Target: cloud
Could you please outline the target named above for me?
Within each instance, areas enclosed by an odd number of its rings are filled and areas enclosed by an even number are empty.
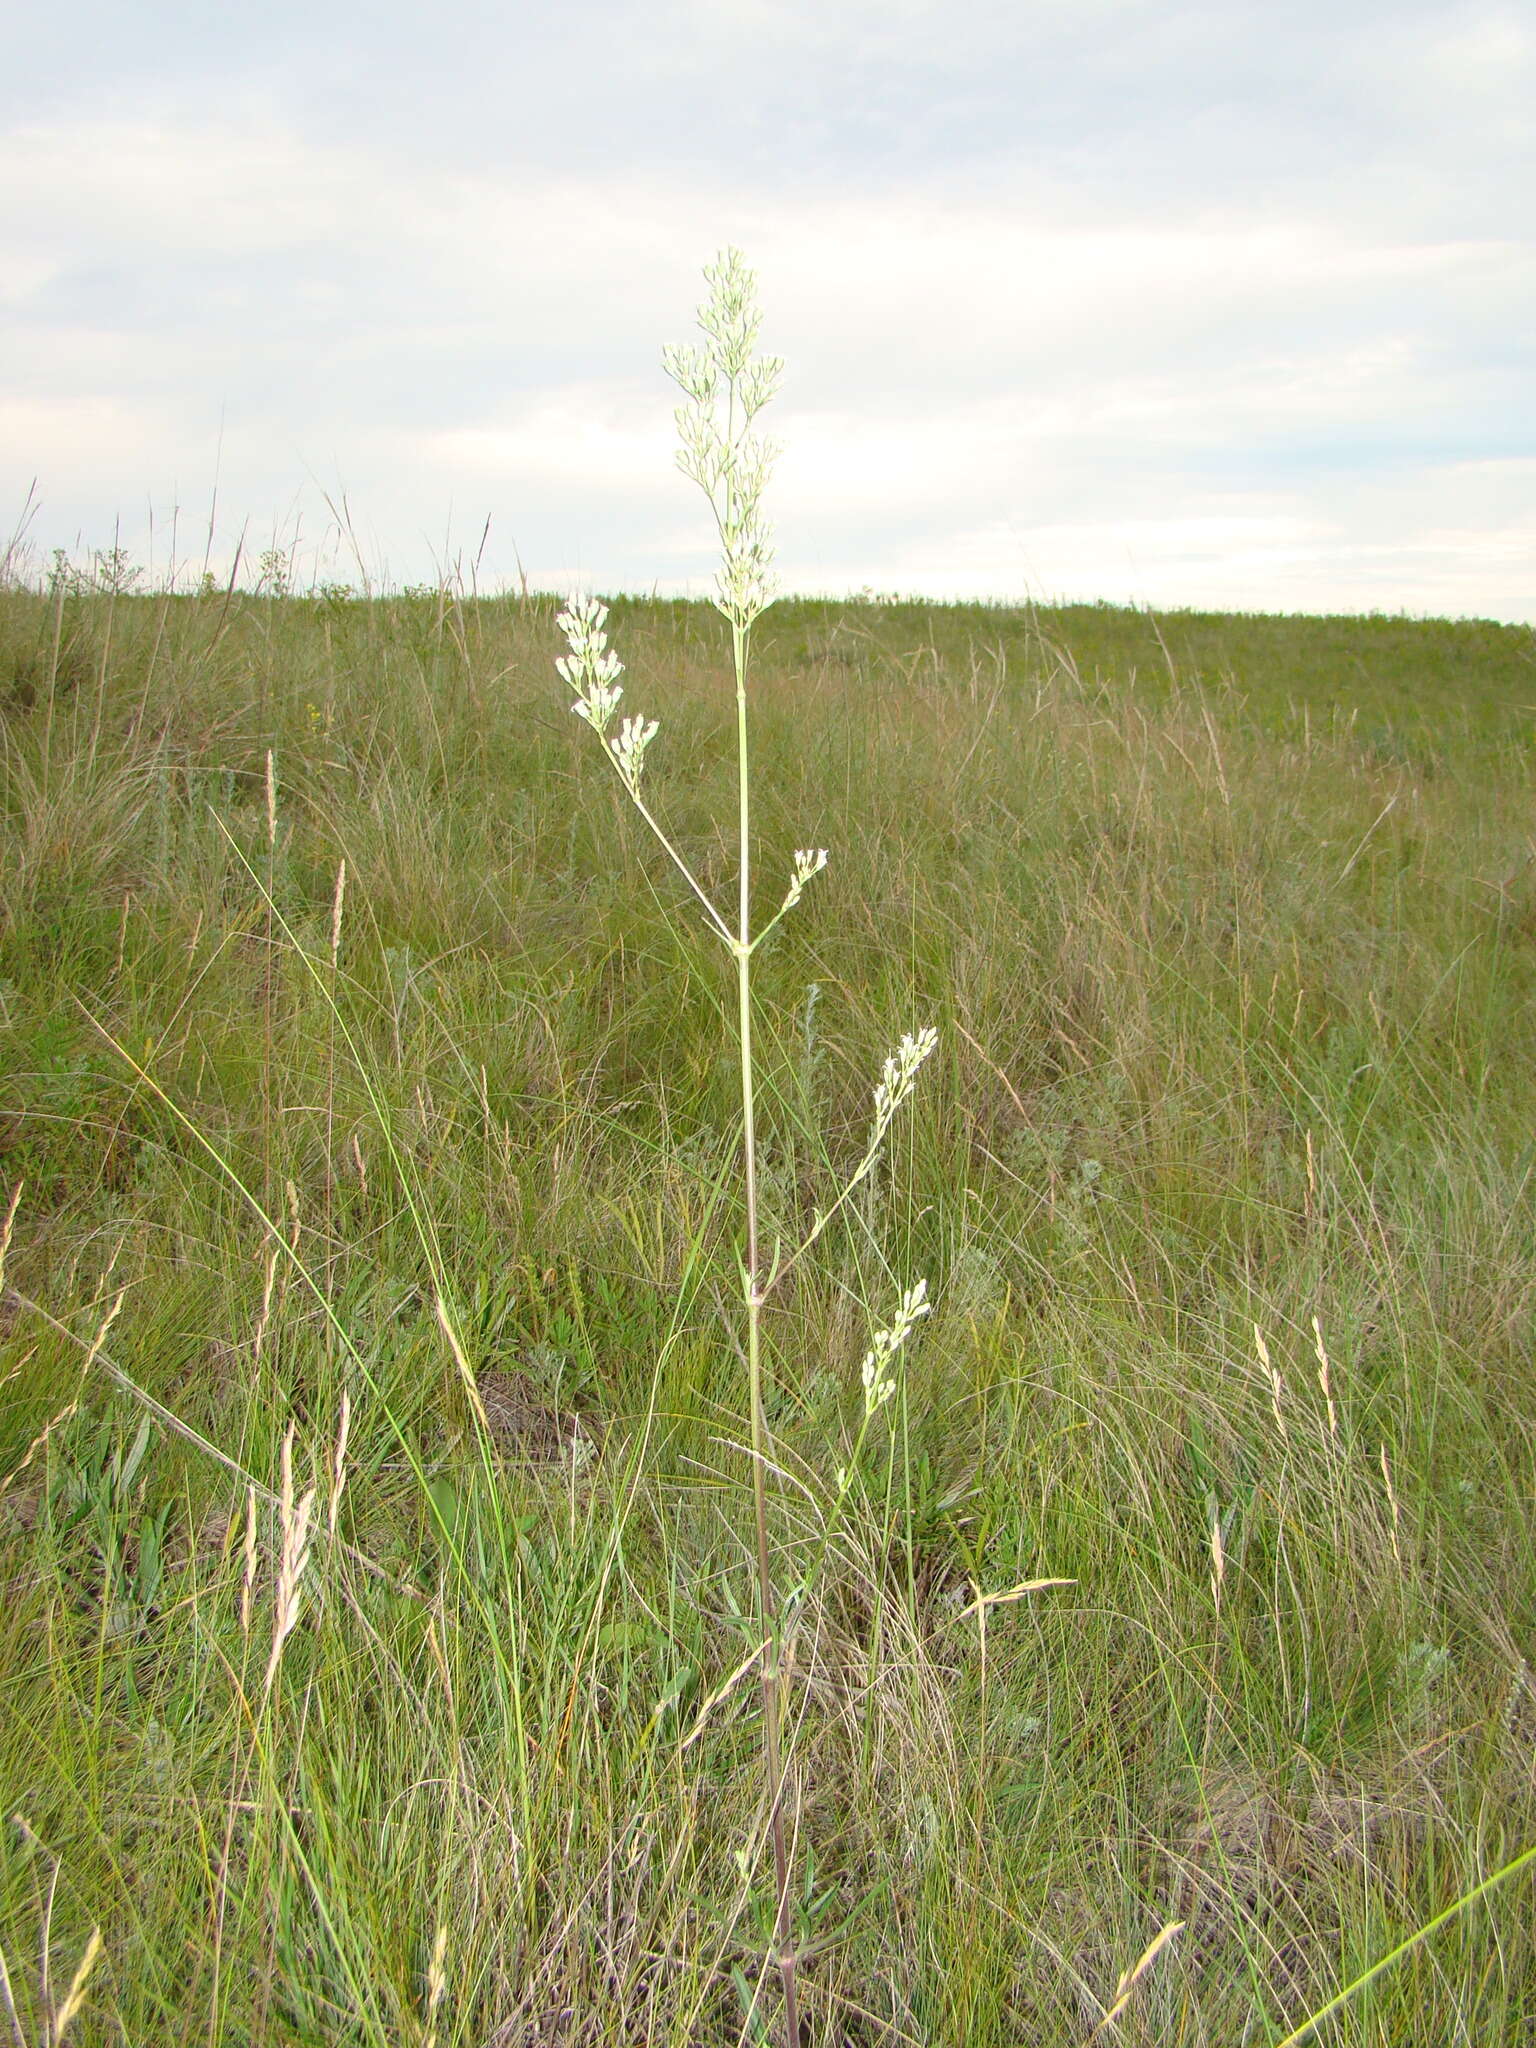
[[[657,403],[655,389],[616,383],[566,385],[514,408],[496,407],[487,419],[475,425],[431,431],[402,442],[402,452],[413,462],[448,478],[500,481],[594,491],[604,494],[649,493],[673,464],[676,443],[668,414]]]
[[[0,449],[10,452],[28,450],[45,459],[51,476],[88,491],[104,468],[124,473],[152,465],[169,423],[154,407],[108,396],[61,396],[34,398],[0,394]],[[26,466],[6,462],[13,477]]]
[[[1531,323],[1536,264],[1526,235],[1379,219],[1346,203],[1253,204],[1209,169],[1161,213],[1082,196],[1063,213],[1050,175],[1003,163],[983,187],[955,166],[818,192],[746,177],[702,186],[659,159],[618,179],[599,168],[506,166],[483,154],[444,168],[349,138],[315,141],[267,109],[232,119],[33,119],[0,136],[0,181],[34,196],[1,226],[0,456],[18,498],[40,476],[39,546],[90,541],[187,491],[204,503],[216,475],[232,526],[325,528],[322,488],[348,492],[398,574],[428,574],[445,532],[493,518],[492,557],[513,543],[535,578],[576,564],[607,585],[709,584],[713,529],[672,467],[672,403],[658,348],[689,333],[702,263],[725,241],[740,241],[763,275],[764,344],[789,359],[784,395],[768,424],[785,445],[772,496],[786,576],[808,583],[1002,594],[1019,587],[1196,602],[1396,604],[1529,616],[1533,599],[1517,551],[1536,519]],[[1461,50],[1468,93],[1504,102],[1501,78],[1530,56],[1519,23],[1490,14]],[[1164,50],[1197,42],[1201,11],[1109,6],[1103,18]],[[931,8],[883,16],[878,61],[908,70],[938,28]],[[798,9],[791,27],[852,42],[869,9]],[[1409,74],[1422,82],[1449,17],[1420,8]],[[1220,33],[1211,76],[1256,48]],[[1076,34],[1064,9],[1039,16],[1045,42]],[[996,9],[987,31],[1006,44],[1014,15]],[[709,34],[758,33],[746,14]]]

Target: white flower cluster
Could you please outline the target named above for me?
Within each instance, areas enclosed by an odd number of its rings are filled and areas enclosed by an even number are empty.
[[[937,1031],[929,1025],[916,1035],[904,1034],[896,1053],[886,1058],[881,1081],[874,1090],[876,1132],[883,1131],[900,1105],[913,1090],[918,1070],[937,1046]]]
[[[699,313],[699,325],[707,338],[704,347],[680,346],[664,349],[664,368],[691,400],[675,413],[681,444],[676,459],[683,473],[701,486],[712,503],[723,546],[724,562],[716,580],[718,609],[739,628],[749,627],[773,599],[772,548],[758,509],[777,447],[748,432],[751,420],[775,395],[783,367],[781,359],[751,355],[760,322],[756,301],[756,277],[733,248],[705,272],[712,294]],[[726,402],[724,424],[716,415],[722,394]]]
[[[623,721],[619,733],[608,744],[627,787],[632,795],[638,796],[638,788],[645,750],[658,730],[658,721],[629,716]]]
[[[578,694],[571,708],[603,737],[624,693],[617,680],[624,666],[608,647],[605,629],[608,608],[594,598],[572,598],[556,620],[570,647],[570,656],[556,659],[557,671]],[[606,742],[628,790],[637,797],[645,749],[658,730],[658,721],[635,717],[624,718],[618,735]]]
[[[828,863],[828,853],[825,848],[815,849],[796,849],[795,854],[795,869],[780,914],[792,908],[797,904],[808,881],[825,869]]]
[[[863,1157],[830,1209],[815,1211],[811,1230],[796,1256],[797,1258],[815,1242],[846,1200],[873,1170],[896,1112],[913,1091],[919,1069],[935,1049],[938,1041],[936,1029],[928,1025],[915,1034],[904,1034],[897,1051],[885,1060],[881,1080],[874,1090],[875,1115]]]
[[[616,681],[624,666],[608,646],[604,629],[608,608],[594,598],[572,597],[555,622],[565,635],[571,651],[569,658],[557,658],[557,670],[578,695],[571,709],[603,735],[624,692]]]
[[[903,1294],[893,1326],[876,1334],[861,1367],[866,1416],[872,1416],[895,1392],[895,1381],[891,1369],[892,1361],[919,1319],[930,1312],[926,1280],[920,1280]]]

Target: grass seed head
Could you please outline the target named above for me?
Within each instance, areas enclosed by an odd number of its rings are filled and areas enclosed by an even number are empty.
[[[633,716],[625,718],[617,736],[608,743],[620,773],[631,793],[637,795],[645,750],[658,731],[658,721]]]
[[[572,596],[556,621],[570,648],[570,656],[557,658],[556,669],[578,695],[571,709],[603,735],[624,693],[617,680],[624,666],[606,642],[607,607],[593,597]]]
[[[876,1128],[883,1130],[914,1087],[918,1071],[937,1045],[937,1031],[932,1027],[925,1027],[917,1034],[904,1034],[897,1051],[885,1061],[881,1080],[874,1090]]]
[[[795,849],[795,865],[789,889],[784,900],[783,909],[788,910],[797,904],[807,883],[826,868],[829,856],[826,848],[812,849]]]
[[[292,1468],[294,1428],[291,1424],[285,1435],[281,1451],[280,1545],[272,1644],[263,1688],[269,1693],[281,1660],[284,1646],[299,1618],[303,1578],[309,1559],[309,1531],[317,1490],[312,1486],[295,1501]]]
[[[896,1354],[904,1344],[918,1320],[931,1311],[926,1279],[921,1279],[904,1293],[891,1327],[876,1334],[861,1366],[861,1378],[864,1390],[866,1415],[871,1416],[894,1394],[896,1383],[891,1366]]]
[[[698,324],[706,339],[703,346],[682,345],[663,349],[663,366],[690,400],[674,413],[679,433],[678,467],[704,491],[714,512],[722,546],[722,566],[716,577],[716,606],[738,630],[745,631],[774,600],[771,534],[761,516],[761,500],[778,449],[751,432],[751,422],[776,393],[783,369],[782,359],[752,355],[761,320],[756,299],[757,279],[736,249],[728,249],[704,272],[711,294],[698,313]]]

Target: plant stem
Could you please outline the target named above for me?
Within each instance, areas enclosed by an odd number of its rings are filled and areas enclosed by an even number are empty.
[[[751,1004],[750,823],[746,687],[750,629],[733,620],[733,647],[737,694],[739,820],[739,925],[736,947],[747,1247],[744,1270],[753,1486],[756,1528],[760,1619],[766,1645],[762,1673],[765,1779],[775,1878],[775,1944],[784,1997],[785,2035],[789,2048],[800,2048],[796,1988],[796,1967],[791,1920],[789,1862],[784,1823],[779,1713],[782,1640],[770,1558],[766,1499],[767,1433],[762,1380],[761,1339],[762,1294],[759,1284],[759,1247]]]

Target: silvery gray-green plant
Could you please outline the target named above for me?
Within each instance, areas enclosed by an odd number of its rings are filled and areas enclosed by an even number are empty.
[[[723,549],[714,602],[731,626],[737,709],[739,884],[734,922],[716,906],[641,794],[645,758],[658,732],[657,720],[628,714],[618,722],[623,664],[607,643],[607,609],[593,597],[573,597],[557,620],[570,650],[556,665],[576,696],[571,709],[592,728],[632,802],[681,876],[735,965],[741,1102],[744,1239],[740,1258],[751,1439],[761,1650],[762,1727],[766,1798],[775,1874],[775,1945],[784,1998],[784,2033],[792,2048],[800,2043],[780,1720],[784,1633],[769,1544],[767,1505],[768,1446],[761,1337],[763,1311],[774,1289],[812,1246],[875,1165],[893,1120],[937,1041],[932,1027],[904,1035],[874,1090],[874,1117],[862,1159],[828,1209],[816,1213],[804,1240],[787,1251],[777,1245],[765,1271],[759,1216],[751,967],[755,953],[829,862],[826,848],[795,848],[787,890],[775,915],[754,935],[750,907],[752,870],[747,683],[752,627],[773,599],[772,548],[761,501],[777,449],[755,433],[752,423],[777,391],[783,363],[754,353],[759,325],[755,276],[733,248],[704,270],[710,295],[698,312],[703,344],[668,347],[662,361],[688,401],[676,410],[679,467],[708,497]],[[905,1291],[890,1326],[874,1334],[862,1368],[864,1411],[853,1460],[874,1417],[894,1392],[896,1356],[929,1306],[925,1280]],[[847,1467],[836,1474],[839,1505],[851,1484]]]

